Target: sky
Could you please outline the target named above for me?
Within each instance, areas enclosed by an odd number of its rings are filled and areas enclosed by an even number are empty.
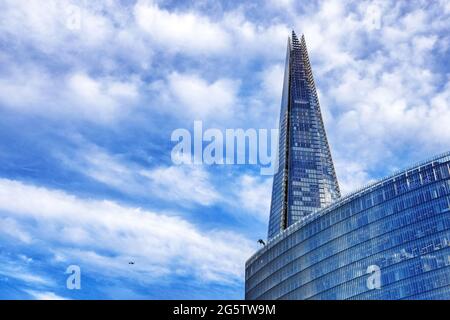
[[[450,3],[446,1],[303,1],[275,0],[260,2],[220,1],[139,1],[0,0],[0,299],[242,299],[244,295],[244,264],[259,247],[256,239],[266,238],[272,177],[261,175],[259,165],[237,165],[175,164],[171,157],[171,132],[182,127],[192,132],[194,121],[201,120],[204,128],[277,128],[287,39],[292,29],[305,36],[331,150],[342,192],[348,193],[414,163],[450,150]],[[73,264],[81,268],[81,289],[68,289],[66,269]]]

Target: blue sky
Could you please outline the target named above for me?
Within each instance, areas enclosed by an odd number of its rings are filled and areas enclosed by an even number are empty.
[[[305,35],[329,140],[341,189],[346,193],[420,160],[450,150],[450,85],[449,48],[450,6],[448,1],[276,1],[257,2],[209,1],[74,1],[2,0],[0,9],[0,298],[48,299],[127,298],[243,298],[244,261],[258,248],[256,240],[266,236],[272,177],[261,176],[257,165],[175,165],[171,160],[171,133],[178,128],[192,129],[194,120],[201,120],[205,128],[277,128],[287,36],[292,28]],[[67,290],[65,268],[74,264],[81,267],[81,290]]]

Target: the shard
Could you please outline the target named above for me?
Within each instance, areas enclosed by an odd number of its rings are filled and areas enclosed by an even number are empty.
[[[294,31],[288,41],[279,126],[278,172],[274,175],[268,234],[269,239],[300,219],[330,204],[340,198],[340,192],[322,118],[320,107],[304,37],[299,40]]]

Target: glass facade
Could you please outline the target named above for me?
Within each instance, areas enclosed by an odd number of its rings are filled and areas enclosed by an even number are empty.
[[[246,299],[450,299],[450,153],[443,155],[382,180],[335,202],[330,206],[304,217],[274,237],[246,263]],[[379,286],[371,286],[370,281],[376,276],[379,280]]]
[[[279,127],[280,129],[278,159],[278,171],[274,176],[268,232],[269,239],[296,222],[303,217],[326,206],[339,199],[340,193],[322,118],[304,37],[299,41],[294,32],[288,40]]]

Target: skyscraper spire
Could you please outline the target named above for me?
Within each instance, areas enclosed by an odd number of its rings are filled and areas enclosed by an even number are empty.
[[[305,39],[303,34],[300,41],[293,30],[292,35],[288,40],[281,107],[279,128],[280,128],[278,159],[278,172],[274,175],[268,234],[269,239],[302,217],[328,205],[340,197],[340,192],[322,118],[320,107],[307,51]]]

